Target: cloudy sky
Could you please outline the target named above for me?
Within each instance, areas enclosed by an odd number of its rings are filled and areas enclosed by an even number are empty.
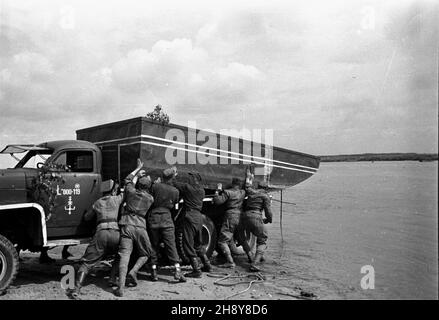
[[[196,121],[198,127],[211,129],[274,128],[274,144],[280,146],[316,155],[373,152],[437,152],[438,120],[438,70],[437,37],[438,6],[435,1],[295,1],[105,1],[48,1],[0,0],[0,146],[10,143],[29,143],[60,139],[74,139],[76,129],[147,114],[157,104],[163,105],[172,122],[184,125],[189,121]]]

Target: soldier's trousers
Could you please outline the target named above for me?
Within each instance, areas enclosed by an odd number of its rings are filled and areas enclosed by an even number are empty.
[[[81,260],[81,265],[79,271],[88,273],[88,271],[102,261],[103,258],[113,255],[117,254],[120,236],[119,230],[113,229],[102,229],[97,231],[87,248]]]
[[[200,212],[194,211],[186,212],[180,227],[182,231],[183,239],[182,238],[183,249],[186,255],[190,258],[196,258],[197,256],[201,256],[205,254],[205,250],[202,244],[202,217]]]
[[[240,242],[243,246],[245,252],[251,251],[246,240],[245,242],[245,231],[250,232],[256,236],[257,249],[261,254],[265,250],[268,237],[268,234],[265,226],[263,222],[262,214],[258,211],[249,211],[242,213],[240,221],[238,233]]]
[[[224,220],[221,227],[220,232],[218,239],[218,244],[222,245],[224,244],[228,244],[233,238],[233,236],[239,224],[240,220],[240,214],[238,213],[226,213]]]
[[[175,234],[175,227],[170,213],[151,213],[148,219],[148,229],[150,236],[153,249],[153,253],[151,257],[151,263],[155,265],[158,264],[158,259],[157,252],[159,249],[160,241],[164,242],[166,254],[170,262],[173,264],[179,263],[180,259],[178,255],[176,247]]]
[[[149,257],[153,256],[153,250],[149,238],[147,231],[145,228],[128,225],[121,225],[121,231],[119,247],[119,255],[120,259],[119,266],[120,272],[124,272],[126,274],[128,267],[132,250],[136,247],[139,257],[143,257],[145,256]]]

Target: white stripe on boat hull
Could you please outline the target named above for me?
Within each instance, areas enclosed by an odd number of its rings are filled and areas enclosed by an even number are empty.
[[[146,138],[153,139],[161,141],[169,142],[173,144],[178,144],[186,146],[194,147],[199,149],[212,150],[212,151],[230,154],[234,154],[240,156],[255,159],[259,159],[266,162],[262,162],[249,159],[244,159],[210,153],[206,152],[202,152],[198,150],[193,150],[184,148],[180,148],[172,145],[161,144],[152,142],[144,141],[137,141],[129,143],[119,144],[122,145],[127,145],[140,143],[143,144],[147,144],[162,147],[171,148],[179,150],[183,150],[187,152],[192,152],[212,156],[219,158],[223,158],[240,161],[263,165],[289,170],[304,172],[312,174],[316,173],[318,169],[316,168],[305,166],[289,163],[272,159],[254,156],[213,148],[181,142],[157,137],[148,135],[140,135],[136,136],[103,141],[95,142],[93,143],[97,144],[103,144],[117,142],[127,140],[142,138]],[[298,168],[292,168],[274,164],[275,163],[285,164],[287,165],[296,167]],[[298,169],[303,168],[305,169]]]

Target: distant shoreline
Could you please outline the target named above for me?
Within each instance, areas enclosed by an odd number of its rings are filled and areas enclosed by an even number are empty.
[[[336,155],[327,155],[319,156],[322,162],[346,162],[369,161],[418,161],[422,162],[427,161],[438,161],[438,154],[430,154],[408,153],[366,153],[364,154],[358,154]]]

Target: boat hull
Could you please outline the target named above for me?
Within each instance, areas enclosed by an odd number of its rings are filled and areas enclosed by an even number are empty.
[[[173,124],[161,124],[141,117],[88,128],[77,131],[77,139],[89,141],[98,145],[102,151],[103,163],[103,179],[109,178],[121,181],[135,167],[137,158],[141,158],[149,175],[154,179],[161,175],[162,170],[172,165],[177,166],[179,174],[178,179],[183,181],[188,179],[188,172],[195,171],[199,172],[203,179],[206,189],[215,189],[218,183],[222,183],[226,187],[230,184],[233,177],[245,178],[248,170],[253,173],[256,181],[266,181],[272,189],[281,189],[293,186],[307,179],[317,172],[320,161],[319,157],[285,149],[211,132],[207,132]]]

